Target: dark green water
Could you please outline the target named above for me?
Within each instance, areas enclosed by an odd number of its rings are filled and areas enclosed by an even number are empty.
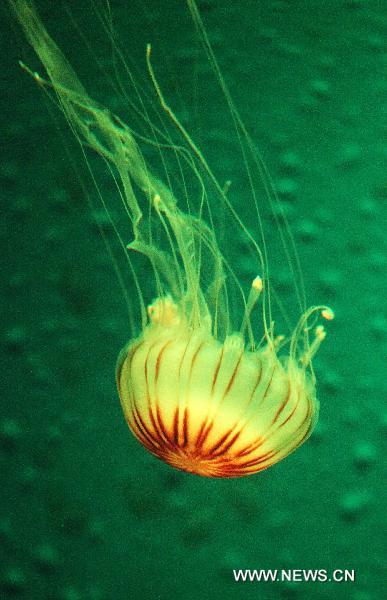
[[[387,319],[386,309],[387,117],[387,7],[385,2],[360,0],[210,1],[198,3],[228,87],[273,176],[290,221],[301,260],[309,304],[324,302],[334,307],[337,316],[315,361],[321,407],[319,427],[303,448],[266,472],[241,480],[208,480],[176,471],[148,455],[132,437],[124,421],[115,388],[114,370],[117,354],[130,335],[125,303],[97,226],[102,223],[109,241],[115,238],[102,213],[92,215],[68,155],[69,151],[83,178],[82,158],[51,101],[17,65],[18,58],[42,73],[41,67],[6,10],[1,15],[1,193],[2,293],[0,457],[0,598],[41,600],[212,599],[383,599],[385,551],[383,529],[386,507],[383,474],[387,426],[386,379]],[[240,210],[245,210],[247,200],[241,182],[243,168],[237,160],[220,94],[195,41],[194,27],[182,1],[127,2],[111,0],[116,29],[127,54],[145,81],[145,43],[152,41],[159,80],[183,122],[201,146],[221,181],[229,179],[240,193]],[[112,70],[111,54],[88,1],[77,3],[38,2],[43,20],[94,97],[116,111],[125,109],[101,75]],[[331,578],[334,569],[356,570],[356,582],[235,583],[232,569],[325,569]],[[286,271],[275,253],[275,230],[264,218],[283,302],[294,302]],[[230,239],[231,251],[245,284],[251,277],[251,269]],[[109,199],[115,192],[102,173],[100,184]],[[88,53],[82,31],[95,56]]]

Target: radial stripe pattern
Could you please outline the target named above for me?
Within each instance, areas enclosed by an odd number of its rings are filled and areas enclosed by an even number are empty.
[[[207,334],[196,333],[178,338],[166,335],[142,339],[132,344],[121,356],[117,369],[117,383],[122,404],[128,425],[141,444],[157,457],[176,468],[208,477],[240,477],[260,471],[279,461],[296,448],[310,435],[316,420],[318,407],[313,388],[308,382],[304,372],[289,361],[286,367],[282,365],[274,351],[267,349],[252,353],[245,351],[240,336],[229,336],[222,345]]]

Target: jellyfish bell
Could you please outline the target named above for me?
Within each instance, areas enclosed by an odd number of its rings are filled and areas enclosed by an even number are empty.
[[[279,357],[274,339],[256,351],[246,350],[244,337],[238,333],[227,336],[223,343],[213,337],[210,326],[193,329],[170,297],[156,299],[149,307],[150,321],[139,338],[134,340],[122,351],[117,364],[117,384],[125,416],[131,430],[137,438],[150,452],[176,468],[208,477],[240,477],[260,471],[281,460],[305,441],[311,433],[318,417],[318,407],[313,380],[306,369],[325,334],[321,325],[316,328],[315,337],[308,355]]]
[[[45,67],[49,82],[33,72],[34,78],[44,87],[50,86],[55,92],[63,112],[80,143],[98,153],[111,168],[131,226],[132,240],[129,245],[129,264],[132,280],[131,296],[137,297],[139,329],[119,355],[116,372],[118,392],[127,423],[136,438],[154,455],[176,468],[208,477],[241,477],[267,468],[284,458],[308,438],[317,420],[318,409],[312,360],[325,336],[325,329],[316,319],[333,319],[333,313],[327,306],[315,306],[304,310],[289,335],[276,335],[272,313],[272,287],[269,276],[268,259],[257,197],[253,185],[251,191],[261,237],[260,245],[246,227],[228,194],[229,185],[221,187],[202,153],[166,102],[152,66],[151,49],[148,44],[146,59],[150,79],[161,108],[182,138],[183,147],[173,144],[150,120],[141,102],[137,110],[149,124],[151,140],[137,134],[118,117],[99,105],[89,96],[68,62],[46,30],[30,0],[9,0],[28,39]],[[224,83],[194,2],[186,0],[228,105],[239,139],[243,139],[250,157],[246,167],[250,181],[253,166],[266,182],[270,203],[274,201],[264,167],[252,144]],[[228,219],[228,232],[240,231],[261,274],[254,276],[247,294],[240,283],[238,273],[220,246],[223,218]],[[184,193],[191,179],[182,175],[183,184],[179,189],[168,175],[165,181],[153,172],[140,150],[140,142],[151,146],[163,155],[164,148],[175,154],[180,172],[187,170],[196,181],[197,187]],[[130,256],[138,253],[146,257],[150,268],[146,278]],[[145,300],[153,289],[153,300]]]

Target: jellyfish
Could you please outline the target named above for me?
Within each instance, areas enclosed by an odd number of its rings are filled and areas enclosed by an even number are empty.
[[[279,462],[307,440],[317,421],[319,409],[312,360],[326,334],[320,319],[333,319],[333,311],[325,305],[303,308],[292,330],[287,335],[274,332],[273,303],[274,292],[270,280],[267,254],[258,198],[252,186],[252,202],[256,211],[260,241],[244,223],[227,187],[219,184],[204,155],[166,101],[152,64],[151,45],[146,50],[147,71],[159,106],[181,138],[181,144],[172,144],[151,120],[141,101],[136,109],[149,124],[149,138],[140,135],[120,118],[90,97],[65,57],[48,33],[31,0],[9,0],[17,18],[46,71],[47,80],[25,67],[42,87],[53,91],[70,126],[83,148],[96,152],[111,169],[126,211],[132,239],[127,247],[132,286],[128,294],[136,307],[132,337],[119,355],[116,370],[117,388],[126,422],[136,438],[150,453],[175,468],[202,476],[217,478],[241,477],[259,472]],[[244,146],[248,176],[254,170],[263,178],[270,203],[276,202],[265,167],[246,130],[223,79],[194,0],[186,1],[224,96],[239,139]],[[249,255],[258,270],[252,274],[250,289],[245,290],[227,253],[235,230],[244,238]],[[181,171],[188,170],[193,178],[181,177],[183,184],[178,187],[167,172],[164,180],[144,158],[143,145],[147,145],[157,153],[173,152]],[[136,269],[135,255],[146,257],[148,270]],[[225,231],[230,238],[220,244]],[[192,179],[197,182],[191,191],[189,184]],[[292,237],[286,249],[293,248]]]

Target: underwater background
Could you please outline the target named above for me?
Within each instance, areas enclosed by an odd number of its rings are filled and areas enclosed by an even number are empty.
[[[306,444],[271,469],[243,479],[210,480],[174,470],[148,454],[130,434],[122,414],[114,379],[116,357],[130,335],[125,303],[99,229],[113,242],[115,235],[103,210],[90,212],[79,178],[68,154],[76,145],[54,105],[17,63],[19,59],[44,76],[42,68],[7,9],[1,11],[1,218],[2,292],[0,459],[0,598],[82,600],[251,599],[327,599],[379,600],[385,597],[385,532],[386,498],[383,471],[387,433],[386,380],[387,320],[386,240],[387,184],[387,4],[382,0],[253,0],[229,1],[202,0],[198,6],[226,82],[245,123],[271,173],[293,231],[304,274],[308,303],[327,303],[337,315],[314,362],[321,406],[318,427]],[[184,2],[178,0],[110,1],[116,35],[146,81],[145,44],[152,41],[155,67],[164,93],[222,181],[230,180],[237,185],[242,166],[235,161],[235,149],[227,134],[221,94],[198,47],[194,27]],[[42,19],[92,96],[118,113],[123,108],[100,74],[114,68],[108,40],[102,35],[91,2],[37,2]],[[302,569],[355,569],[355,582],[234,582],[233,569]],[[230,237],[230,250],[246,284],[255,274]],[[278,264],[278,283],[284,303],[292,282]],[[87,50],[89,44],[101,63],[97,69]],[[274,224],[265,219],[269,241]],[[106,184],[107,197],[116,190]]]

